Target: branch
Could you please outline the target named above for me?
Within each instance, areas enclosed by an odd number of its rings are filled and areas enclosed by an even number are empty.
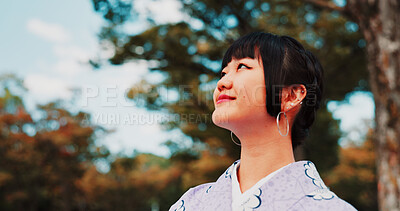
[[[345,11],[345,7],[340,7],[336,5],[331,1],[315,0],[306,0],[304,1],[313,4],[315,6],[320,8],[329,10],[334,11],[344,12]]]

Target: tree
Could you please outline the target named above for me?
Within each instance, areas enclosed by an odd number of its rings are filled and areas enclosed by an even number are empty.
[[[94,146],[95,131],[104,130],[100,127],[85,123],[88,114],[80,112],[73,114],[62,108],[61,102],[55,102],[44,105],[38,106],[37,111],[40,115],[40,119],[34,119],[25,109],[22,98],[15,94],[24,95],[26,91],[21,80],[11,75],[0,76],[0,155],[0,210],[83,210],[86,205],[85,196],[76,183],[83,175],[90,163],[97,159],[105,158],[108,154],[108,149]]]
[[[215,172],[222,167],[225,169],[227,164],[227,158],[212,154],[206,151],[207,154],[194,162],[190,169],[186,169],[187,165],[177,160],[160,157],[150,154],[138,153],[131,157],[118,157],[112,162],[110,171],[104,174],[99,172],[93,167],[88,170],[78,183],[85,194],[87,201],[87,205],[86,209],[93,210],[149,210],[153,207],[157,207],[161,210],[167,210],[187,189],[195,184],[196,180],[203,181],[209,181],[210,177],[214,177]]]
[[[338,7],[329,1],[313,0],[307,0],[317,7],[327,10],[340,12],[344,15],[358,24],[366,43],[369,79],[371,90],[374,96],[375,108],[375,119],[374,144],[377,155],[378,189],[379,210],[400,210],[400,182],[398,182],[400,177],[400,120],[399,116],[400,104],[400,80],[399,78],[400,70],[400,3],[396,0],[348,0],[344,7]]]
[[[130,92],[127,96],[133,99],[144,99],[146,108],[151,109],[161,110],[184,117],[195,116],[194,120],[190,121],[186,118],[168,121],[164,125],[166,129],[179,129],[194,141],[210,146],[209,140],[218,140],[212,144],[214,149],[226,152],[234,161],[238,156],[240,150],[230,142],[229,132],[215,126],[210,120],[210,115],[213,111],[212,94],[218,75],[222,56],[232,41],[243,35],[253,31],[267,31],[279,34],[286,34],[300,40],[319,57],[325,68],[325,77],[331,79],[327,82],[324,105],[330,100],[342,100],[346,94],[354,90],[368,90],[365,81],[368,74],[363,70],[365,66],[365,57],[362,44],[361,35],[354,28],[354,23],[349,22],[336,12],[322,11],[302,1],[228,1],[206,0],[181,0],[183,10],[191,19],[177,23],[158,25],[149,17],[151,25],[147,30],[138,34],[127,34],[122,30],[124,23],[133,13],[119,11],[118,6],[119,2],[129,3],[122,1],[92,0],[95,10],[103,15],[107,23],[103,28],[100,34],[101,43],[105,43],[113,49],[115,53],[108,61],[116,65],[132,60],[144,60],[151,61],[151,71],[163,72],[166,77],[165,81],[155,84],[143,81]],[[337,135],[334,135],[336,141],[323,142],[320,137],[311,135],[307,142],[320,144],[309,144],[308,146],[330,145],[325,154],[332,154],[332,159],[325,163],[325,159],[316,159],[318,166],[326,166],[326,170],[337,164],[336,152],[338,148]],[[167,89],[178,93],[179,99],[174,101],[164,99],[158,90]],[[324,134],[338,134],[328,130],[338,130],[337,126],[320,127]],[[317,120],[316,125],[322,122],[335,122],[330,115],[322,115],[330,120]],[[329,82],[334,80],[341,81],[341,87]],[[305,152],[316,152],[318,149],[309,149]],[[90,61],[98,67],[101,62]],[[312,156],[303,152],[303,158]],[[192,22],[201,23],[196,25]]]
[[[336,166],[329,175],[327,175],[325,181],[330,188],[338,195],[359,210],[363,210],[365,211],[369,210],[373,211],[378,210],[377,189],[376,166],[375,161],[376,157],[372,140],[373,130],[369,129],[366,140],[360,146],[354,145],[343,148],[340,149],[340,164]]]

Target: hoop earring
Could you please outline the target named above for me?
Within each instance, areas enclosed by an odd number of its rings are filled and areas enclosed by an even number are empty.
[[[278,130],[279,134],[282,136],[287,136],[289,132],[289,123],[285,112],[279,112],[276,119]],[[286,129],[286,134],[284,135],[281,133],[279,125],[279,118],[280,114],[281,114],[283,113],[286,120],[287,130]]]
[[[231,130],[231,138],[234,143],[239,146],[241,146],[241,144],[236,142],[233,137],[232,132]]]

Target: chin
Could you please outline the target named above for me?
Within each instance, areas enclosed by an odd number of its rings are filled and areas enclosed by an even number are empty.
[[[212,120],[214,124],[220,127],[226,128],[224,126],[228,124],[229,124],[229,115],[226,113],[222,113],[216,109],[212,114]]]
[[[223,110],[220,110],[216,109],[212,114],[212,120],[215,125],[229,130],[232,126],[235,121],[236,123],[237,115],[234,114],[236,113],[228,112],[220,112]]]

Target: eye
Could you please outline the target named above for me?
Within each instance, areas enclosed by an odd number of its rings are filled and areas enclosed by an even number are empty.
[[[226,73],[225,72],[221,72],[221,74],[220,78],[222,78]]]
[[[241,63],[239,64],[237,69],[245,68],[248,69],[252,69],[246,65],[242,63]]]

